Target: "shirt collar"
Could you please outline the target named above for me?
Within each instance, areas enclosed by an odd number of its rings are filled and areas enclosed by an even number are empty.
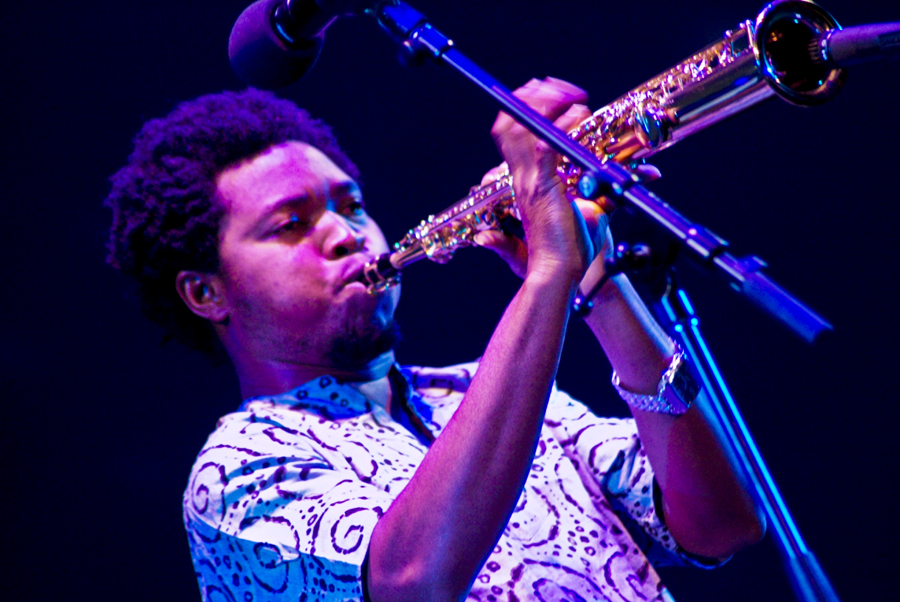
[[[330,420],[349,418],[374,411],[375,404],[345,382],[339,382],[334,377],[326,375],[312,380],[284,393],[271,396],[263,396],[251,398],[243,402],[239,411],[246,411],[252,402],[264,401],[277,405],[287,406],[293,409],[312,411]]]
[[[293,409],[312,411],[330,420],[348,418],[372,412],[376,407],[380,407],[348,383],[339,381],[334,377],[327,375],[312,380],[282,394],[249,398],[242,403],[239,411],[246,411],[251,403],[262,401],[277,405],[287,406]],[[391,368],[390,377],[397,401],[405,400],[412,411],[428,426],[432,426],[432,409],[412,386],[414,375],[410,370],[395,363]]]

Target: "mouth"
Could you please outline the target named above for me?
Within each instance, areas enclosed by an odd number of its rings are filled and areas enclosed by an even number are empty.
[[[347,287],[355,284],[359,284],[362,286],[367,286],[363,278],[366,265],[373,259],[366,256],[359,256],[348,268],[345,272],[342,281],[342,286]]]

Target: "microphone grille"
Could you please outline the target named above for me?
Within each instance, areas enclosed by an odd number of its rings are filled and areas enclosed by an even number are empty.
[[[308,40],[299,40],[290,46],[277,35],[272,18],[275,10],[282,0],[260,0],[247,7],[238,18],[230,34],[228,49],[230,61],[233,69],[240,78],[251,86],[264,89],[275,89],[284,87],[296,81],[311,68],[319,56],[323,41],[321,36]]]

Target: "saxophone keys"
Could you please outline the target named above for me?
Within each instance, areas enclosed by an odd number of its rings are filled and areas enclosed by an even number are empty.
[[[636,112],[633,125],[636,136],[644,148],[651,149],[656,149],[667,139],[666,122],[666,117],[664,113],[653,107],[642,107]]]

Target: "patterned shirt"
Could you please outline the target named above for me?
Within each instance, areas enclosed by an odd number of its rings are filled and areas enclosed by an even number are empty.
[[[363,600],[361,575],[369,540],[376,523],[410,479],[429,449],[421,440],[351,386],[325,376],[281,395],[248,399],[237,412],[223,417],[197,458],[184,497],[184,518],[203,599],[251,602],[271,600],[329,601]],[[681,552],[654,509],[652,472],[632,420],[599,418],[554,386],[529,476],[508,524],[473,585],[468,599],[490,602],[540,600],[672,601],[648,558],[657,564],[711,565]],[[433,435],[438,437],[463,398],[477,363],[445,368],[400,368],[408,386],[406,397],[409,409]]]

